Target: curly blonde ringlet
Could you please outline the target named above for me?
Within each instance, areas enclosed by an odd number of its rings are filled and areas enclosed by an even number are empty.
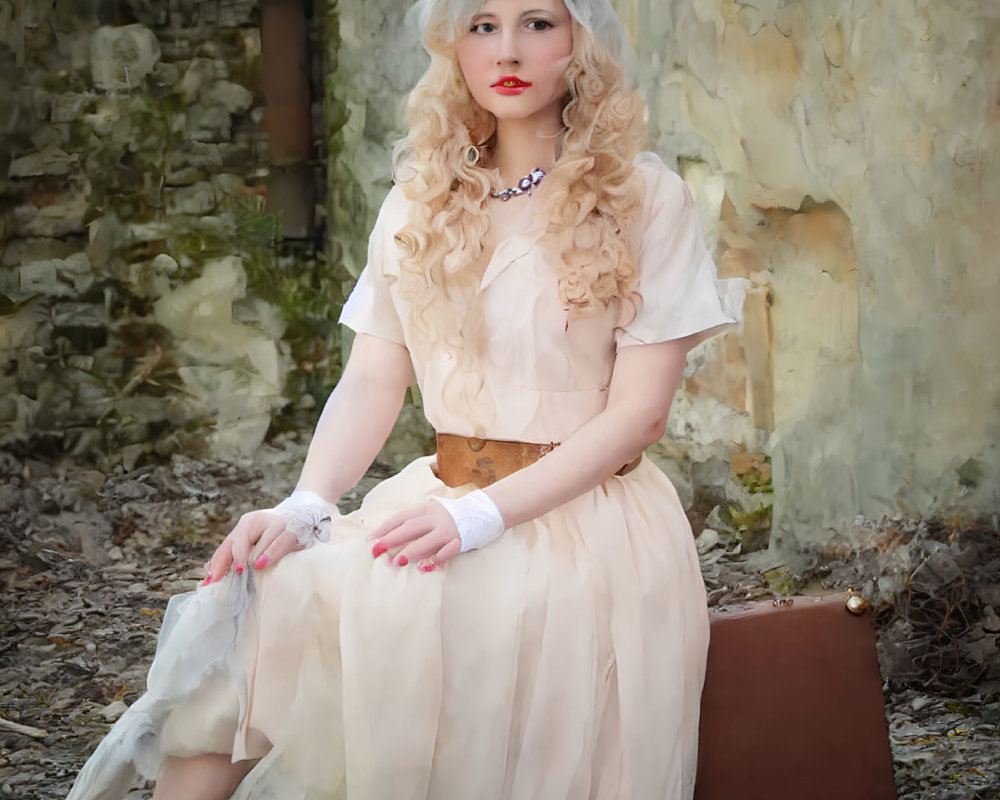
[[[622,68],[585,28],[575,24],[573,56],[566,76],[571,99],[563,110],[564,134],[556,167],[545,180],[545,207],[549,216],[548,233],[560,255],[559,297],[570,312],[583,315],[599,313],[611,306],[630,308],[634,314],[637,267],[630,234],[641,211],[644,185],[633,163],[646,137],[644,106],[635,89],[627,87]]]
[[[473,100],[458,64],[455,43],[468,26],[469,20],[430,19],[424,30],[424,45],[430,55],[430,66],[409,95],[407,116],[410,134],[395,146],[394,159],[394,178],[412,202],[408,224],[395,235],[405,255],[402,261],[403,290],[413,302],[420,329],[434,336],[444,335],[450,344],[457,344],[454,327],[443,330],[439,312],[431,326],[427,314],[437,299],[446,298],[449,288],[471,281],[468,268],[482,255],[483,243],[491,225],[485,206],[492,186],[490,173],[467,160],[471,145],[488,142],[495,132],[495,119]]]
[[[643,106],[635,89],[627,86],[622,68],[585,28],[573,20],[573,54],[567,72],[568,96],[563,112],[565,130],[558,141],[556,163],[537,192],[536,203],[548,219],[545,239],[558,255],[558,295],[571,317],[634,307],[637,268],[629,234],[642,206],[643,185],[633,163],[646,134]],[[396,180],[412,203],[408,224],[395,235],[402,252],[402,288],[413,303],[419,328],[461,350],[473,344],[461,330],[462,322],[446,323],[449,294],[476,281],[491,220],[487,208],[494,175],[480,164],[470,164],[467,156],[473,143],[487,151],[497,128],[494,117],[474,101],[459,68],[455,43],[468,29],[468,19],[448,20],[432,18],[424,28],[424,44],[431,57],[431,64],[410,95],[408,107],[409,135],[397,145],[394,162]]]

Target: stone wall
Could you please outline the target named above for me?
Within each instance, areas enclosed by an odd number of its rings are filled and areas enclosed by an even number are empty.
[[[617,0],[639,54],[639,85],[649,105],[653,147],[691,184],[715,242],[721,272],[750,279],[743,329],[712,340],[693,352],[685,386],[675,400],[670,433],[653,452],[689,505],[740,534],[766,529],[773,513],[775,548],[814,543],[851,530],[855,516],[979,514],[998,510],[1000,320],[990,303],[1000,295],[997,144],[1000,18],[990,5],[967,0],[864,0],[846,7],[831,0],[762,0],[753,5],[722,0]],[[289,251],[262,199],[269,166],[262,97],[255,87],[262,50],[257,1],[151,2],[0,0],[0,446],[132,464],[180,450],[238,456],[253,452],[280,410],[291,404],[308,414],[336,374],[341,358],[335,309],[364,263],[367,236],[390,182],[391,143],[400,136],[405,94],[427,63],[397,0],[339,0],[314,6],[324,32],[328,259]],[[410,407],[384,455],[399,462],[427,448],[427,430]]]
[[[1000,296],[1000,229],[991,223],[1000,211],[1000,176],[997,159],[1000,17],[988,2],[931,0],[866,0],[846,6],[833,0],[763,0],[754,4],[717,0],[617,0],[639,54],[639,85],[649,107],[653,146],[691,184],[717,247],[721,273],[751,279],[742,330],[710,341],[693,353],[686,385],[675,400],[670,432],[652,454],[673,478],[687,504],[716,509],[708,522],[744,533],[770,523],[773,486],[775,549],[786,551],[850,532],[856,516],[981,514],[999,509],[1000,457],[996,445],[1000,416],[1000,317],[992,306]],[[399,135],[403,96],[426,63],[395,1],[340,0],[330,48],[338,56],[333,92],[345,102],[339,131],[345,156],[334,164],[339,176],[359,187],[341,216],[371,220],[388,186],[389,143]],[[361,263],[365,231],[341,227],[338,235],[355,271]]]
[[[324,7],[325,59],[329,69],[325,90],[325,106],[329,160],[327,183],[328,234],[331,263],[339,263],[352,278],[345,286],[346,292],[366,264],[368,235],[374,225],[379,207],[392,186],[392,145],[403,135],[406,96],[428,62],[413,28],[400,8],[408,5],[390,0],[328,0]],[[419,393],[414,389],[380,458],[400,468],[417,456],[434,452],[433,433],[421,414]],[[351,342],[350,331],[344,331],[344,356]]]
[[[992,306],[1000,297],[999,230],[991,221],[1000,213],[998,79],[1000,75],[1000,17],[992,3],[870,0],[846,5],[832,1],[747,3],[622,0],[642,54],[641,84],[649,101],[659,151],[677,162],[700,193],[718,238],[722,271],[752,278],[757,287],[748,302],[741,346],[746,373],[745,397],[716,382],[705,395],[744,412],[763,435],[763,451],[773,457],[776,543],[816,542],[849,528],[855,514],[924,516],[983,513],[1000,509],[997,435],[1000,424],[1000,319]]]
[[[276,413],[292,399],[314,405],[301,369],[291,387],[285,381],[293,365],[315,369],[325,365],[322,343],[334,324],[308,326],[308,319],[329,317],[325,295],[341,298],[340,281],[328,292],[307,246],[294,252],[278,242],[279,220],[264,209],[269,163],[268,138],[260,131],[264,110],[259,84],[261,37],[258,0],[152,1],[0,0],[0,286],[0,446],[55,458],[63,454],[127,468],[183,450],[239,458],[255,452]],[[289,343],[289,329],[298,327],[302,346]]]

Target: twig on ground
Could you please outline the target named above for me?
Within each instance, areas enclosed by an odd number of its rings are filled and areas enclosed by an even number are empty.
[[[11,721],[0,717],[0,728],[8,729],[14,732],[34,738],[39,739],[48,737],[49,733],[45,730]]]

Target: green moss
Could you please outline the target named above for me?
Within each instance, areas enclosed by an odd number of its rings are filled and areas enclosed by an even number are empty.
[[[228,200],[224,203],[235,219],[236,239],[246,273],[250,293],[275,306],[286,324],[283,340],[289,348],[296,367],[287,376],[284,395],[292,404],[282,419],[276,420],[274,432],[309,424],[338,379],[342,369],[340,330],[336,322],[345,298],[344,289],[346,273],[330,267],[325,257],[315,252],[311,243],[280,240],[280,219],[264,211],[263,199],[255,195]],[[301,403],[306,396],[312,398],[310,403]]]
[[[740,476],[741,483],[750,493],[760,493],[773,494],[773,488],[771,471],[770,466],[770,456],[764,460],[768,467],[760,469],[752,469]]]
[[[791,572],[788,567],[782,566],[764,573],[764,577],[767,582],[769,588],[776,594],[785,596],[789,596],[797,593],[800,589],[799,583]]]
[[[729,509],[730,516],[733,524],[737,529],[735,537],[741,545],[741,552],[752,552],[766,548],[769,543],[772,519],[772,505],[766,505],[759,508],[746,511],[740,511],[734,508]]]

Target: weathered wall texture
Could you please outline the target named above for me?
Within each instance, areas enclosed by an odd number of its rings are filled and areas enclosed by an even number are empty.
[[[368,237],[380,206],[392,184],[392,148],[402,135],[406,96],[428,63],[414,30],[403,11],[408,5],[391,0],[327,0],[323,11],[326,42],[325,60],[328,70],[325,99],[329,160],[327,200],[331,262],[342,264],[353,278],[345,286],[346,294],[366,263]],[[433,433],[419,410],[419,399],[414,391],[415,404],[408,402],[380,458],[401,467],[417,455],[433,452]],[[349,349],[350,333],[346,332],[343,347]]]
[[[821,540],[848,526],[853,515],[950,513],[961,507],[982,512],[998,508],[1000,401],[999,229],[993,222],[1000,211],[1000,8],[993,3],[871,0],[847,5],[833,1],[740,3],[623,0],[621,6],[633,23],[643,66],[639,81],[648,99],[659,151],[678,162],[712,209],[724,272],[751,277],[758,286],[748,302],[742,342],[748,374],[746,405],[736,392],[711,392],[730,407],[746,409],[755,426],[769,434],[765,449],[773,455],[776,539]]]
[[[265,112],[258,86],[261,46],[258,0],[209,0],[198,2],[0,0],[0,433],[0,446],[39,455],[69,455],[127,468],[183,450],[238,458],[255,452],[278,409],[288,404],[286,378],[292,363],[319,362],[323,354],[292,351],[285,333],[315,302],[323,287],[310,280],[310,264],[284,258],[276,244],[277,218],[264,213],[264,195],[269,166],[268,141],[259,124]],[[305,331],[316,341],[324,331]]]
[[[618,0],[617,5],[638,47],[640,87],[649,105],[655,149],[692,184],[718,249],[721,273],[751,278],[743,330],[711,341],[694,354],[686,387],[675,402],[670,435],[654,453],[688,500],[728,501],[744,513],[765,506],[773,458],[775,545],[809,544],[849,530],[856,515],[953,513],[958,507],[980,512],[998,509],[1000,408],[999,227],[992,223],[1000,212],[998,77],[1000,66],[1000,12],[995,4],[976,0],[865,0],[847,5],[833,0],[761,0],[753,5],[722,0]],[[387,185],[390,144],[398,134],[403,92],[423,68],[423,56],[403,35],[398,4],[389,0],[340,0],[330,49],[338,55],[333,92],[346,101],[339,174],[363,189],[340,218],[371,221]],[[359,266],[365,232],[342,224],[337,235]]]
[[[686,503],[715,511],[708,523],[758,529],[768,524],[773,469],[775,543],[815,542],[849,530],[856,514],[985,512],[999,508],[1000,317],[997,313],[1000,189],[997,161],[1000,11],[994,2],[930,0],[798,0],[617,0],[639,52],[639,85],[648,102],[655,149],[690,182],[717,245],[720,270],[751,279],[742,330],[714,339],[694,352],[686,386],[676,399],[670,434],[652,453],[674,479]],[[0,1],[0,445],[106,457],[128,466],[206,442],[215,455],[251,453],[288,397],[307,408],[337,368],[335,306],[364,262],[367,235],[390,181],[391,145],[400,133],[405,94],[427,62],[398,0],[329,0],[314,7],[325,31],[329,262],[320,266],[277,253],[275,219],[263,213],[262,187],[268,161],[262,96],[255,89],[261,51],[258,2],[252,0]],[[399,461],[427,446],[426,431],[411,408],[384,455]]]

